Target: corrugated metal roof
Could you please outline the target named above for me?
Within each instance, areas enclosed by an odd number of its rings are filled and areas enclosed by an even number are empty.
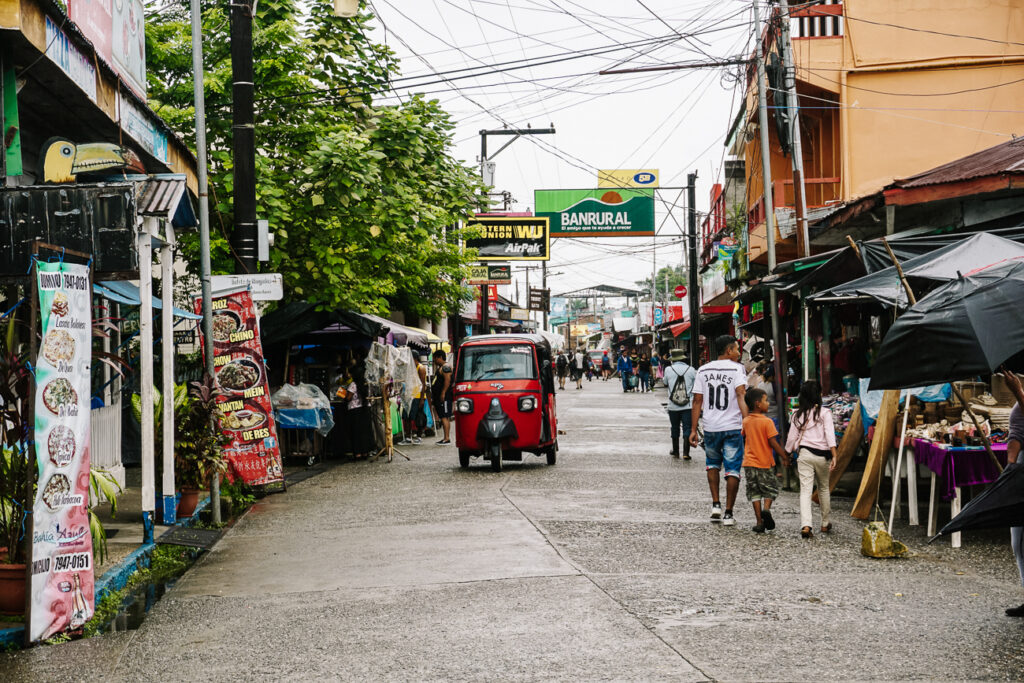
[[[963,181],[990,176],[1006,174],[1024,174],[1024,138],[1017,138],[1001,144],[955,160],[911,177],[896,180],[888,187],[906,189],[938,184]]]
[[[171,217],[174,226],[178,228],[188,228],[197,226],[197,222],[187,187],[184,175],[178,174],[163,174],[151,176],[145,179],[138,206],[138,215],[164,218]]]

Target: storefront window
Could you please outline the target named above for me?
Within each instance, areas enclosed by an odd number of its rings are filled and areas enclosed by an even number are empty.
[[[457,381],[470,381],[500,379],[536,379],[536,371],[532,346],[504,344],[492,346],[469,346],[462,350]]]

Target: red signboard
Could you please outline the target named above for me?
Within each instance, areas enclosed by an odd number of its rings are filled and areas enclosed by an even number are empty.
[[[273,413],[257,318],[250,293],[245,290],[213,298],[213,341],[216,384],[222,393],[218,398],[220,428],[229,438],[223,449],[230,466],[229,476],[238,476],[249,485],[263,485],[283,481],[282,461]],[[202,313],[202,301],[198,298],[195,303],[196,313]]]
[[[675,288],[674,293],[677,298],[681,299],[687,295],[687,289],[685,285],[680,285]]]

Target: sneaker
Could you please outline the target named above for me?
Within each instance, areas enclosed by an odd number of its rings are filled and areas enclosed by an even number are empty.
[[[407,445],[411,445],[413,442],[408,439],[402,439],[396,443],[396,445],[403,446]]]
[[[762,510],[762,519],[764,527],[766,531],[773,531],[776,527],[773,517],[770,511],[766,510]]]
[[[416,445],[420,445],[422,443],[422,439],[418,436],[414,436],[412,440],[412,444]]]
[[[762,534],[766,532],[766,526],[764,522],[760,523],[762,524],[755,525],[752,529],[753,533]]]
[[[437,445],[446,445],[451,443],[450,439],[443,439],[436,442]]]
[[[731,510],[726,510],[722,519],[723,526],[731,526],[735,525],[735,520],[733,514]]]
[[[711,518],[710,517],[712,523],[720,522],[722,518],[722,509],[720,503],[713,503],[712,507]]]
[[[1005,615],[1012,617],[1024,617],[1024,604],[1020,605],[1022,606],[1005,609]]]

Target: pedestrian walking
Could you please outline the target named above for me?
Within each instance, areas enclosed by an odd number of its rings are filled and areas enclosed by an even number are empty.
[[[1019,462],[1021,450],[1024,445],[1024,390],[1018,377],[1012,372],[1005,372],[1006,384],[1016,397],[1016,403],[1010,413],[1009,420],[1009,430],[1007,446],[1007,467],[1018,467],[1023,466]],[[1024,586],[1024,527],[1011,527],[1011,547],[1015,557],[1022,586]],[[1024,617],[1024,604],[1006,609],[1006,615],[1012,617]]]
[[[616,368],[620,376],[624,393],[625,392],[629,392],[631,388],[630,383],[630,378],[633,373],[633,365],[631,362],[629,357],[623,352],[618,359]]]
[[[774,530],[776,526],[770,511],[772,504],[779,494],[779,485],[776,470],[775,454],[788,467],[790,458],[777,439],[779,433],[772,419],[767,416],[770,406],[767,394],[762,389],[752,388],[745,392],[744,397],[749,413],[744,419],[742,428],[744,443],[743,473],[746,481],[746,495],[754,510],[756,523],[752,531],[759,534]]]
[[[652,391],[656,386],[658,380],[662,379],[664,367],[664,359],[654,350],[651,355],[651,364],[652,368],[651,381],[651,387]]]
[[[637,367],[637,374],[639,378],[640,393],[645,393],[651,389],[651,363],[646,354],[641,354]]]
[[[453,411],[453,371],[451,366],[447,364],[445,351],[439,348],[433,354],[435,373],[431,390],[432,401],[436,417],[435,425],[440,422],[443,429],[443,438],[435,443],[442,445],[450,444],[450,428]]]
[[[836,467],[836,442],[833,418],[830,410],[822,409],[820,385],[815,381],[810,379],[802,384],[798,399],[798,407],[791,420],[786,446],[787,453],[797,453],[797,466],[800,485],[800,501],[801,535],[804,539],[813,537],[812,526],[812,494],[816,483],[821,512],[821,532],[830,533],[832,529],[830,518],[830,471]]]
[[[582,348],[578,348],[574,354],[573,363],[573,378],[576,383],[576,388],[581,391],[582,388],[583,376],[585,369],[585,355]]]
[[[419,380],[413,391],[413,397],[410,404],[405,421],[404,438],[398,445],[417,445],[422,443],[422,436],[426,426],[426,419],[425,400],[428,392],[426,368],[424,364],[427,356],[414,355],[417,373]]]
[[[608,381],[612,374],[612,366],[608,351],[606,349],[603,353],[601,361],[601,369],[603,381]]]
[[[699,445],[697,430],[703,415],[704,443],[707,477],[712,498],[711,522],[729,526],[735,525],[733,507],[738,490],[744,451],[742,432],[742,421],[747,415],[747,407],[744,398],[746,387],[746,374],[742,365],[737,362],[740,355],[738,343],[735,337],[724,335],[715,339],[716,359],[700,367],[693,391],[692,426],[689,443],[694,447]],[[724,470],[726,481],[726,506],[723,514],[720,499],[720,477]]]
[[[565,352],[561,350],[556,358],[556,373],[558,378],[559,390],[564,390],[566,378],[568,374],[569,362]]]
[[[670,433],[672,444],[671,456],[680,458],[680,438],[682,438],[683,448],[682,456],[684,460],[691,460],[689,437],[692,429],[691,416],[691,399],[697,371],[685,361],[686,355],[682,349],[673,349],[670,353],[671,365],[664,369],[664,377],[669,399],[667,406],[670,422]]]

